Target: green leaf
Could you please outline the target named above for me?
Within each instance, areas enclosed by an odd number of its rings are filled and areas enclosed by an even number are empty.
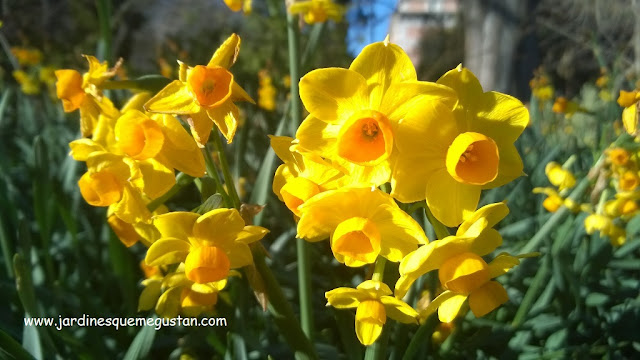
[[[593,293],[589,293],[586,297],[585,302],[586,305],[592,307],[597,307],[605,305],[608,301],[609,300],[609,296],[605,294],[594,292]]]
[[[18,360],[30,360],[35,358],[25,350],[19,343],[6,333],[0,329],[0,359],[5,359],[9,360],[13,359]]]
[[[216,193],[212,195],[202,204],[192,211],[202,215],[212,210],[218,209],[222,206],[223,200],[222,195]]]
[[[143,326],[135,337],[127,351],[123,359],[126,360],[137,360],[146,357],[149,353],[154,341],[156,330],[153,326]]]

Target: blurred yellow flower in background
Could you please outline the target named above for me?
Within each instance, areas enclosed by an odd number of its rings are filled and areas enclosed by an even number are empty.
[[[337,4],[331,0],[304,0],[302,1],[294,1],[289,7],[288,11],[292,14],[302,14],[304,21],[308,24],[322,23],[330,19],[336,22],[340,22],[344,16],[345,10],[344,6]]]

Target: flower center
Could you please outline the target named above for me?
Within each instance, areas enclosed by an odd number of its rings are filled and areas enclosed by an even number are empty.
[[[228,256],[221,248],[214,246],[201,246],[190,251],[185,261],[185,272],[188,279],[197,283],[207,283],[221,280],[226,278],[230,269],[230,262]]]
[[[82,196],[91,206],[108,206],[119,201],[122,195],[124,189],[114,174],[107,170],[103,170],[98,172],[92,173],[87,172],[82,176],[78,182]]]
[[[286,205],[295,215],[300,216],[299,206],[312,197],[320,192],[318,185],[306,178],[298,177],[289,181],[281,188],[280,193]]]
[[[331,240],[331,245],[333,253],[340,262],[344,262],[348,266],[360,266],[369,263],[373,263],[376,259],[380,251],[380,244],[381,240],[379,231],[373,222],[365,218],[357,217],[353,217],[342,222],[338,225],[333,233]]]
[[[444,287],[454,292],[464,294],[469,294],[490,280],[490,275],[487,263],[479,256],[473,253],[461,253],[445,261],[439,270],[439,278]]]
[[[219,105],[230,97],[233,83],[233,75],[225,69],[217,66],[213,67],[209,67],[201,65],[196,65],[189,73],[187,77],[187,82],[189,89],[196,98],[199,105],[206,107],[214,107]]]
[[[162,148],[164,141],[164,135],[160,125],[143,114],[141,112],[130,110],[118,119],[115,126],[115,137],[121,149],[129,156],[137,160],[145,160],[156,156]]]
[[[338,155],[347,160],[356,164],[369,166],[374,165],[388,158],[391,153],[393,146],[393,135],[389,120],[382,114],[376,111],[370,110],[366,110],[357,113],[348,120],[342,127],[338,135]]]
[[[452,177],[459,182],[474,185],[483,185],[492,181],[498,176],[499,156],[498,148],[494,140],[482,134],[471,132],[466,132],[457,136],[449,147],[446,157],[446,166],[447,170]]]

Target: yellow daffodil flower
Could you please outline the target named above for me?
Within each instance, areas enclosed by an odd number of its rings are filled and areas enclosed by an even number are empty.
[[[416,317],[418,313],[407,304],[391,296],[392,292],[388,286],[381,282],[373,280],[368,280],[358,285],[357,289],[342,287],[324,293],[329,305],[339,309],[356,308],[355,324],[356,334],[359,340],[362,344],[367,346],[373,344],[380,335],[388,317],[402,323],[417,323]]]
[[[608,235],[613,227],[613,220],[609,217],[605,215],[601,214],[591,214],[585,218],[584,223],[585,229],[588,234],[592,234],[597,231],[604,235]]]
[[[345,265],[354,267],[373,263],[379,255],[393,262],[398,262],[407,254],[417,248],[418,244],[425,244],[428,240],[419,224],[410,216],[400,209],[391,196],[377,189],[365,188],[342,188],[321,193],[308,200],[299,208],[301,215],[298,225],[298,237],[313,242],[330,238],[331,248],[336,259]]]
[[[84,55],[89,63],[89,71],[83,75],[75,70],[64,69],[55,71],[55,75],[58,80],[56,84],[58,98],[62,100],[63,106],[65,112],[71,112],[80,109],[80,126],[82,134],[85,137],[92,135],[101,113],[111,117],[117,117],[117,111],[110,100],[103,96],[99,86],[107,79],[115,75],[115,70],[108,70],[108,66],[106,62],[100,63],[98,59],[92,56]]]
[[[397,157],[399,142],[396,138],[401,122],[410,116],[424,121],[423,117],[431,115],[435,106],[454,107],[456,96],[450,88],[432,83],[417,81],[414,67],[406,53],[398,46],[387,41],[375,43],[365,47],[352,63],[349,69],[330,68],[311,71],[300,80],[300,96],[310,115],[303,121],[296,134],[301,150],[309,151],[330,159],[342,167],[351,178],[354,186],[377,186],[389,181],[393,159]],[[417,131],[407,125],[408,131]],[[422,126],[416,123],[414,127]]]
[[[636,171],[632,170],[625,170],[620,176],[618,180],[618,187],[620,191],[626,192],[630,192],[636,190],[640,184],[640,177]]]
[[[273,111],[276,107],[276,103],[275,99],[276,95],[276,89],[272,83],[272,79],[265,70],[261,70],[258,74],[259,78],[258,101],[258,105],[259,107],[268,111]]]
[[[235,62],[239,53],[241,41],[239,35],[233,34],[218,48],[207,65],[197,65],[193,67],[188,67],[184,64],[180,63],[179,79],[172,82],[159,92],[144,105],[145,109],[150,112],[155,113],[190,115],[189,122],[192,133],[198,144],[202,147],[206,144],[213,125],[217,126],[230,144],[237,129],[240,113],[233,101],[247,101],[254,103],[248,94],[235,82],[233,74],[228,70]]]
[[[11,47],[11,52],[21,66],[34,66],[40,64],[42,60],[43,55],[41,51],[37,49],[25,47]]]
[[[173,318],[181,314],[188,317],[196,317],[205,312],[212,310],[218,299],[218,293],[223,290],[227,283],[227,279],[206,283],[195,283],[187,278],[184,271],[185,267],[182,263],[177,271],[169,274],[164,277],[160,276],[155,276],[141,281],[144,288],[140,296],[138,304],[138,311],[147,311],[155,308],[156,313],[160,316],[166,318]]]
[[[40,84],[39,79],[35,77],[22,70],[15,70],[12,74],[17,83],[21,86],[21,90],[24,94],[29,95],[35,95],[40,93]]]
[[[323,23],[330,19],[336,22],[340,22],[344,16],[345,10],[344,6],[335,3],[331,0],[303,0],[301,1],[296,1],[292,3],[288,10],[292,14],[303,14],[304,21],[308,24]]]
[[[615,199],[606,202],[604,207],[604,211],[606,215],[612,218],[621,217],[625,218],[629,218],[638,213],[639,208],[638,203],[639,198],[640,200],[640,192],[636,191],[632,192],[627,192],[617,193]]]
[[[252,10],[252,0],[224,0],[224,2],[228,7],[231,11],[238,12],[242,10],[245,15],[247,15],[251,14]]]
[[[428,109],[404,118],[395,135],[400,153],[395,164],[391,182],[393,196],[401,202],[413,202],[425,199],[434,216],[446,226],[456,226],[478,206],[481,190],[504,185],[522,174],[523,165],[514,143],[529,122],[528,112],[519,100],[498,92],[484,92],[479,82],[468,69],[459,66],[441,77],[437,82],[454,89],[458,93],[459,101],[453,113],[447,106],[431,104]]]
[[[445,291],[433,300],[419,315],[421,322],[437,310],[440,321],[449,323],[455,319],[468,297],[471,310],[476,317],[484,316],[508,300],[507,292],[501,284],[491,279],[506,273],[519,262],[519,258],[537,255],[529,254],[514,256],[503,252],[488,264],[481,257],[495,250],[503,242],[500,234],[492,227],[508,214],[508,207],[503,203],[496,203],[481,207],[461,224],[455,236],[449,236],[441,240],[434,241],[407,255],[400,264],[400,277],[395,287],[395,296],[401,298],[405,295],[412,283],[420,276],[430,271],[439,269],[439,279]]]
[[[571,101],[564,97],[557,97],[552,107],[553,112],[561,114],[565,114],[565,118],[569,118],[575,114],[580,109],[578,103]]]
[[[401,298],[405,295],[412,283],[427,272],[440,268],[444,262],[455,255],[470,252],[478,256],[484,256],[495,250],[502,242],[502,237],[493,227],[509,213],[509,209],[505,203],[495,203],[484,206],[468,216],[458,229],[455,236],[449,236],[443,239],[433,241],[421,247],[409,254],[402,260],[399,270],[401,276],[395,286],[395,296]]]
[[[631,156],[629,152],[622,148],[612,148],[607,151],[608,159],[613,165],[618,166],[626,166],[629,161]]]
[[[325,191],[338,188],[343,181],[343,173],[332,165],[329,161],[323,159],[319,156],[308,152],[298,152],[290,149],[294,146],[292,138],[271,136],[271,145],[277,156],[285,163],[278,167],[274,176],[273,185],[273,191],[278,197],[296,216],[300,216],[299,206],[317,194]]]
[[[545,167],[545,172],[551,184],[558,187],[559,191],[566,189],[572,188],[576,184],[576,180],[572,173],[569,170],[565,169],[559,164],[555,162],[549,162]]]
[[[564,203],[563,198],[559,195],[555,189],[547,187],[543,188],[538,187],[533,189],[533,193],[542,193],[548,196],[543,201],[543,207],[548,211],[552,213],[557,211]]]
[[[154,224],[162,236],[152,244],[147,253],[145,260],[148,265],[167,265],[181,262],[185,262],[185,272],[188,279],[197,283],[207,283],[225,279],[228,275],[230,270],[253,264],[253,258],[248,245],[263,238],[269,232],[265,228],[250,225],[246,226],[239,212],[235,209],[215,209],[201,216],[195,213],[185,212],[174,212],[157,216],[154,220]]]

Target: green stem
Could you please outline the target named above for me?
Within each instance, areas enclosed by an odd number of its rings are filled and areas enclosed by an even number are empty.
[[[112,51],[111,46],[112,46],[111,23],[110,25],[111,17],[111,0],[96,0],[96,5],[100,29],[100,37],[98,43],[97,53],[99,58],[112,62]]]
[[[386,263],[386,259],[383,257],[379,256],[376,261],[373,274],[372,276],[372,280],[382,282],[383,280],[384,271]]]
[[[183,173],[179,173],[176,179],[176,184],[166,193],[160,197],[150,202],[147,206],[148,210],[152,212],[171,198],[175,195],[186,186],[190,184],[194,181],[194,178],[190,176]]]
[[[309,340],[296,320],[295,315],[290,305],[285,298],[281,288],[271,270],[265,261],[264,253],[256,248],[254,248],[253,255],[255,265],[257,270],[263,279],[268,298],[268,309],[272,316],[282,335],[295,353],[296,359],[300,360],[309,359],[317,359],[318,357],[312,344]]]
[[[391,325],[390,321],[386,323],[384,327],[382,333],[375,343],[371,345],[366,348],[365,356],[365,360],[375,360],[382,359],[385,354],[389,336],[389,328]],[[374,272],[372,276],[372,280],[382,282],[384,281],[384,273],[386,262],[386,258],[379,256],[378,257],[375,263]]]
[[[214,145],[217,151],[219,160],[224,178],[228,194],[231,200],[233,205],[236,209],[240,209],[241,203],[235,186],[235,182],[232,175],[226,156],[222,142],[218,133],[213,134]]]
[[[290,98],[290,120],[289,127],[293,134],[301,122],[302,114],[301,102],[299,94],[300,64],[300,59],[298,17],[287,12],[288,43],[289,55],[289,74],[291,79]],[[304,331],[310,341],[313,341],[313,310],[311,298],[311,280],[310,276],[311,262],[309,255],[308,243],[301,239],[297,239],[298,282],[299,294],[300,302],[301,324]]]
[[[449,229],[438,220],[435,217],[431,212],[428,206],[424,205],[426,215],[429,221],[432,225],[435,231],[436,235],[438,239],[443,239],[448,236],[450,236]]]
[[[204,156],[206,167],[207,173],[209,177],[213,179],[216,185],[217,192],[220,193],[223,198],[224,202],[226,206],[231,206],[232,204],[231,200],[229,196],[222,185],[222,183],[210,153],[206,147],[201,149]]]
[[[290,69],[289,73],[291,80],[291,86],[290,91],[291,95],[290,99],[291,121],[292,129],[294,129],[300,124],[302,115],[301,108],[301,101],[299,95],[300,63],[299,36],[298,21],[298,16],[287,13],[288,44],[289,56],[289,63]]]
[[[610,193],[610,189],[609,188],[605,188],[602,192],[596,209],[596,214],[604,214],[604,208],[606,201],[609,197]]]
[[[300,312],[301,324],[305,334],[306,334],[310,341],[313,341],[313,330],[314,326],[313,321],[313,313],[311,293],[311,279],[310,275],[311,271],[311,260],[309,254],[309,247],[304,239],[297,239],[298,278],[299,284]]]

